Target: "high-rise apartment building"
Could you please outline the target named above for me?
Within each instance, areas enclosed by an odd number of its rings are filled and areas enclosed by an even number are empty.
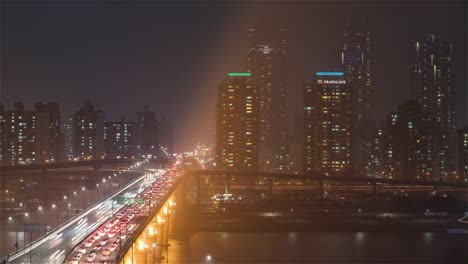
[[[132,158],[135,154],[135,131],[134,133],[135,126],[135,122],[126,121],[122,117],[120,121],[110,122],[104,122],[104,138],[105,156],[107,159],[124,158]]]
[[[391,178],[395,178],[411,180],[435,180],[434,169],[435,164],[433,159],[435,152],[434,124],[435,122],[433,115],[425,110],[415,101],[408,101],[398,107],[397,111],[388,115],[386,127],[385,137],[386,144],[384,149],[385,153],[384,169],[383,176]]]
[[[259,124],[260,101],[259,100],[258,88],[253,81],[252,74],[248,72],[234,72],[228,74],[228,78],[221,83],[218,88],[216,131],[216,166],[219,168],[228,169],[257,171],[259,168],[259,141],[260,137]]]
[[[352,117],[353,110],[352,99],[352,88],[347,82],[344,72],[334,72],[317,72],[313,82],[306,84],[304,91],[304,132],[303,169],[305,174],[340,176],[349,172],[351,168],[351,155]]]
[[[84,159],[100,159],[104,158],[104,116],[103,111],[95,110],[93,105],[90,101],[86,101],[81,109],[74,114],[73,119],[73,150],[75,158]]]
[[[289,171],[290,156],[288,146],[288,127],[286,114],[287,74],[286,62],[287,56],[287,33],[286,29],[282,28],[278,30],[258,29],[248,29],[248,42],[246,56],[246,71],[252,73],[253,82],[258,86],[260,129],[260,166],[261,170],[270,171]]]
[[[0,118],[1,128],[1,163],[5,165],[10,165],[40,163],[62,161],[64,158],[64,153],[63,136],[60,129],[60,118],[59,105],[53,101],[46,104],[40,103],[36,103],[34,111],[25,110],[24,105],[19,102],[15,102],[13,111],[4,111],[3,105]]]
[[[2,147],[2,165],[32,164],[36,162],[36,116],[34,111],[26,111],[23,104],[17,101],[14,105],[14,110],[10,111],[2,111],[1,116],[1,121],[2,131],[1,135]]]
[[[352,150],[353,166],[356,171],[363,172],[366,167],[365,164],[369,160],[370,146],[370,137],[372,133],[373,95],[374,97],[373,74],[372,37],[371,33],[365,24],[354,21],[346,21],[343,39],[343,44],[341,52],[341,66],[345,74],[346,82],[353,88],[353,129]]]
[[[413,86],[414,96],[424,110],[431,113],[434,117],[436,130],[434,132],[435,142],[434,159],[436,163],[434,169],[434,176],[437,178],[446,178],[454,169],[454,151],[455,117],[455,105],[454,98],[455,94],[454,77],[453,47],[447,36],[437,35],[426,35],[422,40],[415,42],[415,60]]]
[[[74,158],[73,147],[73,117],[69,117],[67,118],[66,118],[65,122],[62,127],[62,130],[64,135],[65,155],[65,156],[67,160],[71,160]]]
[[[53,162],[62,161],[65,159],[64,146],[64,136],[61,131],[61,124],[59,107],[58,103],[52,102],[45,104],[39,102],[35,104],[36,126],[36,161],[40,163],[45,162]]]
[[[143,112],[137,112],[137,118],[135,130],[136,136],[136,152],[138,157],[147,156],[155,157],[158,156],[160,148],[159,143],[159,139],[158,122],[156,118],[156,112],[149,111],[148,106],[145,106]]]
[[[462,129],[457,130],[456,150],[456,173],[455,180],[461,180],[468,181],[468,126],[466,126]]]

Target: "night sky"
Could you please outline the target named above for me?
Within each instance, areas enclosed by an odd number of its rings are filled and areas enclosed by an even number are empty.
[[[77,110],[85,99],[91,99],[97,108],[104,111],[106,120],[114,120],[123,116],[133,121],[146,104],[160,116],[165,116],[173,122],[176,132],[176,150],[189,150],[198,141],[213,143],[217,86],[229,71],[241,70],[246,40],[246,28],[260,25],[283,26],[288,29],[289,55],[289,112],[290,118],[301,109],[299,96],[304,82],[312,78],[314,71],[331,69],[337,47],[343,32],[345,19],[366,20],[374,36],[374,74],[376,94],[375,116],[378,123],[404,100],[409,99],[411,86],[411,66],[414,61],[413,43],[427,33],[447,34],[453,42],[455,54],[458,126],[464,125],[467,116],[466,53],[466,5],[462,2],[383,2],[296,2],[219,3],[209,2],[55,2],[8,2],[2,2],[1,53],[1,98],[7,109],[16,101],[23,101],[28,108],[32,108],[35,101],[59,101],[63,118]]]

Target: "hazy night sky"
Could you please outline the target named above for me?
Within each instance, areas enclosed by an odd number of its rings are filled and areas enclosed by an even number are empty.
[[[361,2],[299,2],[295,3],[275,2],[242,3],[186,2],[47,2],[2,2],[1,97],[7,109],[12,107],[13,101],[23,101],[28,109],[37,101],[58,101],[64,118],[79,108],[84,99],[90,98],[97,108],[104,111],[106,120],[113,120],[123,116],[134,121],[137,112],[146,104],[160,116],[165,116],[171,120],[176,130],[176,151],[191,149],[198,140],[213,142],[217,86],[229,71],[241,70],[246,40],[246,29],[261,24],[283,25],[288,29],[289,55],[289,108],[290,116],[301,109],[299,96],[303,83],[311,78],[314,71],[331,69],[335,51],[343,33],[345,19],[366,20],[374,37],[374,75],[376,94],[376,119],[379,123],[390,111],[394,111],[402,101],[409,98],[411,86],[411,66],[414,61],[413,43],[427,33],[447,34],[453,42],[455,54],[458,126],[462,125],[467,114],[466,55],[466,8],[463,2],[382,2],[377,3]]]

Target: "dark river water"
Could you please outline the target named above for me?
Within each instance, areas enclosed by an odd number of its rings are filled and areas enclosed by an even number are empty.
[[[174,233],[171,237],[169,253],[169,263],[468,263],[468,235],[464,234],[433,233],[389,232],[312,232],[250,233],[220,232],[196,232],[188,234]]]

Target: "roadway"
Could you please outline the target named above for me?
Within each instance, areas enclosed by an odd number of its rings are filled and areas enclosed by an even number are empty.
[[[88,209],[55,230],[52,230],[48,235],[28,246],[21,251],[11,256],[8,262],[15,263],[62,263],[65,259],[66,255],[78,244],[82,241],[82,239],[90,234],[99,226],[110,218],[115,210],[119,210],[124,205],[118,205],[111,201],[114,197],[121,196],[133,197],[137,195],[153,183],[156,178],[156,174],[160,174],[160,172],[155,173],[148,173],[140,177],[113,195]]]
[[[145,204],[139,204],[127,205],[114,212],[113,216],[105,221],[91,226],[95,231],[85,237],[81,236],[80,238],[83,242],[77,245],[68,255],[66,262],[71,264],[92,263],[114,263],[118,249],[127,242],[129,237],[137,230],[142,223],[141,219],[149,216],[151,209],[155,208],[160,203],[165,201],[166,194],[173,189],[175,185],[174,178],[174,174],[168,171],[146,186],[144,190],[137,195],[137,197],[145,199]]]

